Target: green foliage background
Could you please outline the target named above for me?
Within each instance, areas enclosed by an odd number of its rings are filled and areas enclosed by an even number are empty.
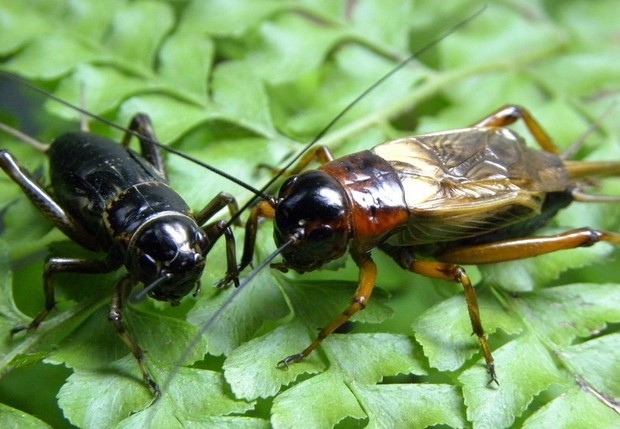
[[[182,369],[175,366],[200,327],[228,296],[209,287],[225,273],[222,247],[210,253],[201,295],[174,309],[151,300],[126,309],[130,325],[148,352],[148,365],[166,391],[154,406],[135,363],[105,319],[112,287],[118,276],[59,276],[58,309],[36,332],[10,339],[9,328],[28,322],[44,306],[40,275],[47,254],[83,254],[39,214],[4,174],[0,178],[0,426],[5,427],[276,427],[405,428],[430,426],[490,428],[517,427],[620,427],[620,294],[617,253],[607,244],[522,261],[467,269],[477,284],[483,321],[493,347],[500,387],[489,387],[459,287],[407,273],[378,253],[379,287],[368,309],[356,316],[352,334],[332,336],[305,361],[283,371],[275,368],[276,361],[305,347],[319,328],[345,308],[356,286],[357,271],[350,261],[302,277],[265,271],[234,302],[188,354]],[[49,0],[22,2],[0,0],[0,69],[14,73],[76,104],[84,87],[86,108],[124,126],[136,111],[149,113],[161,140],[259,187],[269,176],[254,167],[259,163],[277,164],[300,149],[359,93],[399,62],[481,6],[478,1],[403,1],[261,0],[207,1]],[[619,2],[612,0],[490,1],[482,15],[384,83],[350,112],[321,140],[340,156],[398,136],[467,126],[507,103],[524,104],[563,148],[572,145],[598,120],[576,157],[592,159],[620,159],[620,69]],[[64,130],[76,129],[78,115],[13,82],[2,80],[2,120],[47,141]],[[197,210],[223,189],[245,202],[252,194],[186,161],[168,155],[171,183]],[[577,204],[562,212],[543,233],[581,226],[620,230],[619,205]],[[30,169],[45,178],[46,158],[31,148],[2,135],[0,145],[16,154]],[[260,230],[257,262],[274,250],[268,222]],[[91,121],[94,131],[120,139],[121,132]],[[604,181],[601,192],[620,194],[617,180]]]

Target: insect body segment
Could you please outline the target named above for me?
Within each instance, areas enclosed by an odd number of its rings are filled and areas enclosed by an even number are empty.
[[[470,128],[410,137],[381,144],[372,149],[326,162],[316,170],[305,171],[286,180],[276,200],[259,203],[247,222],[246,241],[240,269],[251,262],[258,218],[275,218],[274,236],[277,247],[288,241],[293,241],[282,253],[284,262],[275,267],[303,272],[316,269],[348,251],[360,269],[359,285],[352,304],[335,320],[321,331],[317,339],[301,352],[279,362],[284,366],[303,359],[327,336],[367,304],[375,285],[376,267],[371,257],[372,250],[378,248],[388,254],[404,269],[432,278],[459,282],[463,287],[473,330],[479,341],[491,380],[497,382],[493,359],[482,324],[475,291],[468,276],[460,264],[485,264],[529,257],[564,249],[591,245],[601,240],[620,245],[620,234],[589,229],[571,231],[552,237],[527,237],[582,194],[580,178],[585,176],[618,174],[620,163],[564,162],[549,137],[527,111],[517,106],[507,106]],[[521,118],[544,151],[528,148],[521,137],[504,127]],[[308,154],[293,171],[301,171],[312,159]],[[433,257],[437,260],[418,260],[417,255]],[[329,154],[321,159],[333,159]],[[324,154],[325,148],[315,150]]]
[[[205,265],[205,258],[219,236],[224,234],[227,244],[228,270],[226,279],[236,279],[237,273],[234,238],[224,221],[215,222],[202,226],[221,209],[228,205],[233,215],[236,211],[236,204],[233,197],[222,192],[195,216],[180,195],[167,185],[164,162],[158,147],[150,143],[154,138],[150,121],[145,115],[137,115],[129,127],[145,136],[141,141],[142,156],[127,148],[131,136],[126,136],[123,145],[93,134],[84,132],[67,133],[55,140],[46,151],[50,163],[51,193],[47,192],[7,150],[0,151],[0,166],[22,189],[32,202],[63,232],[72,240],[90,250],[107,253],[104,260],[88,260],[76,258],[50,258],[44,269],[45,308],[28,326],[13,328],[12,333],[35,329],[55,306],[52,277],[59,273],[104,273],[113,271],[124,265],[129,273],[117,283],[108,318],[138,361],[147,384],[157,395],[160,390],[145,366],[143,352],[138,343],[126,330],[123,320],[123,306],[132,288],[138,283],[144,283],[148,295],[158,300],[170,302],[175,305],[194,288],[198,288]]]

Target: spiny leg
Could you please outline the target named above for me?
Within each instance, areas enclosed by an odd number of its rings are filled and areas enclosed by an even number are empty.
[[[312,161],[317,161],[322,164],[326,163],[333,160],[334,158],[330,150],[326,146],[318,145],[313,147],[304,154],[291,169],[287,172],[287,176],[289,176],[297,174],[304,170]]]
[[[572,179],[586,179],[586,181],[595,177],[607,177],[620,176],[620,161],[578,161],[564,160],[563,162],[567,172]],[[577,201],[582,201],[587,202],[601,197],[598,195],[591,195],[582,193],[577,187],[576,190],[572,190],[572,193]]]
[[[459,282],[463,288],[468,311],[473,331],[477,337],[486,363],[488,373],[490,377],[489,383],[494,382],[499,385],[496,375],[494,361],[488,341],[487,337],[482,325],[477,297],[476,293],[464,269],[456,264],[433,261],[420,261],[415,258],[412,248],[406,247],[398,247],[386,245],[381,245],[380,248],[393,258],[399,265],[405,269],[427,277],[443,280]]]
[[[26,330],[30,331],[36,329],[54,308],[56,303],[52,276],[59,273],[68,273],[99,274],[113,271],[118,268],[118,264],[113,264],[107,260],[88,260],[68,258],[52,258],[45,265],[43,276],[43,283],[45,299],[45,306],[43,311],[27,326],[19,326],[14,328],[9,332],[13,335],[21,331]]]
[[[537,120],[530,114],[528,110],[521,106],[515,105],[508,105],[499,109],[495,112],[482,120],[472,125],[472,127],[504,127],[513,123],[519,120],[523,120],[528,129],[536,141],[544,151],[559,155],[559,150]]]
[[[154,394],[157,399],[160,395],[160,391],[159,387],[151,375],[146,366],[145,355],[143,350],[133,336],[127,331],[123,316],[124,304],[136,281],[127,276],[119,280],[112,298],[108,319],[113,325],[117,333],[129,349],[137,361],[143,376],[144,381]]]
[[[292,364],[300,361],[321,344],[322,341],[352,317],[357,312],[366,308],[376,283],[377,270],[375,264],[368,253],[360,255],[352,254],[360,270],[358,286],[351,304],[334,320],[320,331],[316,339],[300,353],[286,357],[278,363],[278,367],[285,368]]]
[[[436,257],[440,262],[429,262],[415,261],[410,263],[414,271],[432,277],[440,278],[447,273],[463,276],[465,271],[459,272],[460,268],[457,264],[482,264],[502,262],[527,258],[562,250],[580,247],[587,247],[601,241],[608,242],[615,245],[620,245],[620,234],[612,232],[595,230],[590,228],[582,228],[551,236],[543,237],[529,237],[506,240],[485,244],[458,248],[446,251]],[[465,289],[466,298],[474,331],[479,339],[492,380],[496,381],[494,371],[492,358],[481,324],[475,292],[471,286],[461,282]]]

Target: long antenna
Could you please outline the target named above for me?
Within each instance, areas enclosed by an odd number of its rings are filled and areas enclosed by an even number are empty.
[[[313,145],[323,137],[334,125],[339,120],[368,94],[374,90],[393,75],[414,59],[426,52],[448,36],[458,30],[481,14],[487,6],[484,6],[474,14],[452,27],[446,32],[423,47],[367,88],[362,94],[358,96],[351,102],[326,126],[321,130],[303,150],[299,153],[273,178],[260,190],[262,194],[270,186],[308,150]],[[237,287],[220,307],[202,327],[198,335],[201,336],[211,328],[217,321],[236,296],[240,294],[262,270],[270,264],[273,259],[281,253],[287,247],[300,238],[295,235],[271,254],[245,278],[241,285]],[[229,224],[233,223],[239,216],[239,214],[249,206],[257,198],[256,196],[244,206],[229,220]],[[195,339],[189,347],[196,347],[198,339]],[[186,352],[180,360],[186,359],[190,352]],[[170,375],[166,381],[166,384],[170,382]]]
[[[273,177],[260,189],[256,188],[229,174],[224,171],[197,159],[178,150],[142,135],[135,131],[126,128],[65,100],[35,85],[20,77],[10,73],[0,71],[1,74],[28,87],[37,92],[61,104],[111,127],[153,144],[168,152],[194,163],[248,190],[255,195],[246,203],[242,206],[240,210],[229,219],[227,226],[233,225],[245,210],[255,203],[258,198],[269,200],[270,196],[266,193],[269,188],[290,169],[293,164],[328,132],[345,115],[364,98],[392,76],[412,61],[418,58],[426,52],[434,47],[444,39],[478,17],[485,10],[486,4],[472,15],[453,26],[447,31],[421,48],[371,85],[353,100],[337,115],[296,155]]]
[[[169,281],[172,276],[171,274],[166,274],[144,287],[141,291],[129,297],[129,302],[135,304],[140,302],[145,299],[148,294],[154,289]]]
[[[8,73],[0,72],[8,78],[18,82],[47,97],[84,115],[94,119],[104,124],[121,131],[148,142],[166,151],[174,154],[198,165],[229,180],[234,183],[248,190],[257,196],[266,199],[270,197],[262,191],[225,172],[224,171],[199,160],[176,149],[172,148],[157,141],[142,135],[136,131],[128,129],[109,120],[71,103],[37,86],[18,76]]]
[[[437,45],[447,37],[464,27],[479,16],[487,8],[484,4],[480,9],[465,19],[456,24],[439,36],[428,43],[399,64],[368,87],[359,95],[354,99],[337,115],[297,154],[273,177],[244,205],[240,209],[237,213],[230,218],[227,224],[229,226],[233,224],[247,208],[254,204],[259,197],[264,199],[268,189],[280,178],[315,144],[328,132],[332,129],[335,124],[363,99],[370,93],[375,90],[391,77],[413,61]]]

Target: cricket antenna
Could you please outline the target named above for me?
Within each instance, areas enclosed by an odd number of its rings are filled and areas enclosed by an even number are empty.
[[[571,145],[561,153],[561,158],[565,160],[571,160],[584,145],[588,137],[600,128],[604,120],[617,106],[617,102],[614,101],[605,109],[603,113],[592,122],[590,124],[584,133],[580,137],[576,142]]]
[[[428,43],[395,67],[372,84],[353,100],[337,115],[308,143],[305,148],[289,161],[287,165],[279,173],[280,176],[297,161],[316,143],[325,136],[330,129],[355,106],[370,93],[389,79],[412,61],[418,58],[437,45],[447,37],[460,29],[479,16],[485,10],[486,4],[472,15],[456,24],[444,33]],[[279,176],[274,177],[277,180]]]
[[[486,8],[484,4],[480,9],[468,17],[454,25],[442,34],[431,41],[418,50],[372,84],[353,100],[337,115],[297,154],[273,177],[244,205],[240,209],[237,213],[230,218],[226,225],[232,225],[247,208],[254,204],[259,197],[265,199],[266,191],[280,178],[314,145],[319,141],[333,128],[335,124],[363,99],[411,62],[424,54],[452,34],[458,31],[482,14]]]
[[[173,276],[170,274],[166,274],[151,283],[143,289],[129,298],[129,301],[133,304],[135,304],[143,301],[150,292],[154,289],[170,280]]]
[[[263,191],[258,189],[227,173],[222,170],[210,165],[182,152],[142,135],[135,131],[126,128],[91,112],[82,107],[77,106],[15,75],[8,73],[0,72],[10,79],[14,80],[51,99],[80,113],[85,116],[92,118],[106,125],[148,142],[168,152],[176,155],[200,166],[252,192],[257,197],[267,199],[270,197]]]

